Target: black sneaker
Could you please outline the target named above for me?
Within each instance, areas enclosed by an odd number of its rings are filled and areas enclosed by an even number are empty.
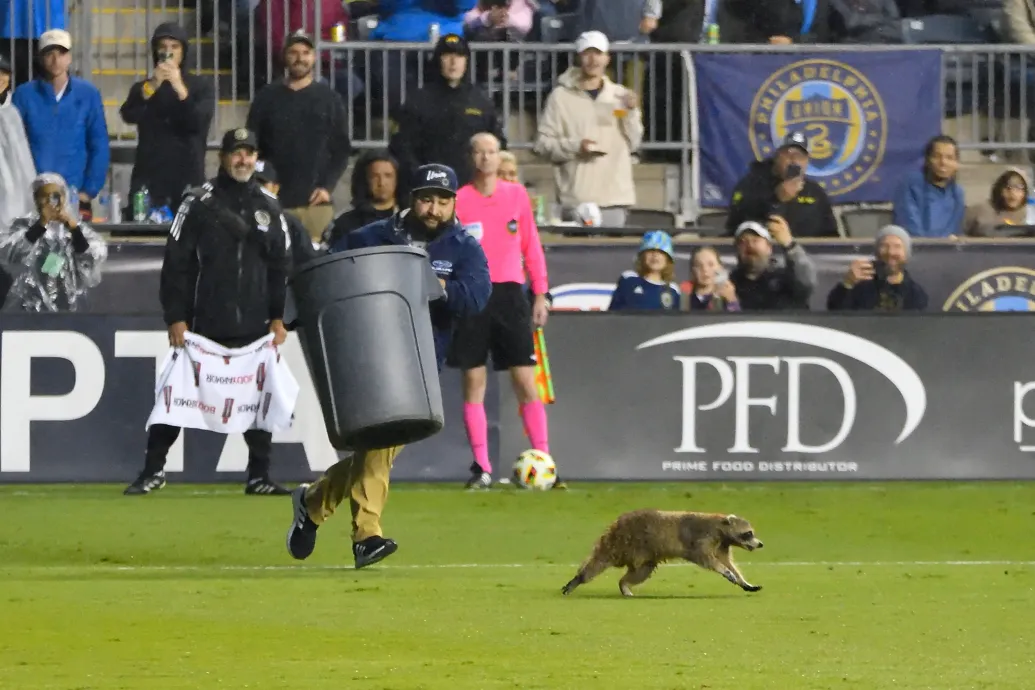
[[[473,463],[470,468],[471,476],[464,486],[469,490],[485,490],[490,488],[492,483],[491,475],[483,471],[477,463]]]
[[[153,473],[145,471],[131,484],[123,491],[124,495],[145,495],[163,488],[166,484],[166,480],[164,471],[160,471]]]
[[[247,481],[245,489],[245,494],[250,495],[290,495],[292,491],[274,482],[268,477],[252,478]]]
[[[353,544],[353,552],[355,560],[355,568],[360,569],[379,562],[396,552],[398,545],[394,540],[378,536],[374,536]]]
[[[557,476],[555,482],[551,488],[553,490],[568,490],[568,485],[558,474]]]
[[[311,520],[305,504],[305,493],[310,484],[302,484],[291,492],[293,512],[293,519],[287,535],[287,549],[291,556],[298,560],[304,560],[314,552],[316,542],[318,525]]]

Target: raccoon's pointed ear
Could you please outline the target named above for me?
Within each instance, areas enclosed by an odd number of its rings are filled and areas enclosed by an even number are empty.
[[[736,519],[737,519],[737,516],[733,514],[729,514],[723,520],[724,524],[729,525]]]

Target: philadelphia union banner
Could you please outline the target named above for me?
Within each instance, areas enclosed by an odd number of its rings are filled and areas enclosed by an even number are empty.
[[[890,201],[902,175],[922,165],[924,143],[941,129],[941,51],[924,49],[906,51],[797,54],[697,54],[693,60],[697,78],[701,176],[698,197],[704,207],[728,207],[733,188],[753,161],[770,157],[788,132],[805,131],[810,141],[809,177],[822,185],[833,203]]]

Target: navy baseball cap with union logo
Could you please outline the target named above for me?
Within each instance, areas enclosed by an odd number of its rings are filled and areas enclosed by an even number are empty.
[[[412,189],[413,194],[423,191],[434,190],[455,196],[459,187],[456,174],[451,167],[440,164],[427,164],[416,169],[414,176],[414,183]]]

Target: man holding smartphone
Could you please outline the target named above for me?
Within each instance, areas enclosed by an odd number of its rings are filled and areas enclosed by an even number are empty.
[[[923,288],[906,272],[906,266],[911,255],[911,237],[904,228],[894,225],[889,225],[882,228],[876,236],[875,257],[853,260],[842,281],[829,292],[827,303],[828,310],[867,310],[893,312],[912,310],[922,311],[927,307],[928,297]]]
[[[155,68],[150,78],[133,85],[120,111],[124,122],[138,127],[138,144],[130,185],[130,194],[147,188],[153,207],[167,206],[175,210],[186,188],[201,185],[205,180],[204,161],[208,131],[214,114],[215,103],[211,84],[200,78],[181,71],[189,50],[188,33],[176,23],[166,23],[158,26],[153,35],[151,45]]]
[[[840,237],[835,216],[828,197],[820,185],[806,177],[809,160],[809,141],[804,131],[793,131],[787,135],[773,157],[754,163],[746,174],[737,184],[732,195],[726,228],[729,235],[733,235],[737,228],[746,221],[767,222],[772,217],[782,217],[796,237]]]
[[[76,209],[78,200],[71,198],[68,184],[59,174],[45,173],[36,178],[30,188],[36,209],[29,216],[13,220],[9,229],[0,232],[0,269],[10,277],[0,277],[0,288],[10,283],[11,305],[19,311],[47,313],[82,311],[87,292],[101,282],[101,269],[107,257],[107,246],[104,240],[84,222],[80,222]]]

